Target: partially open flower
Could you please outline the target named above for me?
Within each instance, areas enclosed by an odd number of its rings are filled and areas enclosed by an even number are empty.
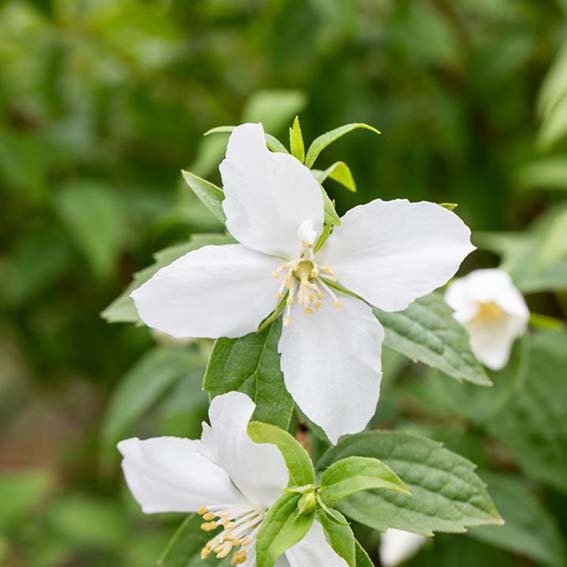
[[[411,203],[406,200],[383,201],[378,199],[348,211],[320,251],[315,247],[324,227],[324,203],[320,186],[308,168],[289,154],[269,152],[261,124],[245,124],[236,128],[230,137],[225,160],[220,164],[225,196],[223,206],[229,231],[241,244],[203,247],[182,257],[161,270],[131,294],[140,316],[147,325],[176,337],[238,337],[256,330],[261,321],[285,298],[286,305],[279,348],[286,387],[302,411],[324,430],[333,443],[342,435],[361,431],[375,412],[380,389],[383,328],[373,314],[371,305],[390,312],[405,309],[411,302],[446,283],[472,249],[469,230],[455,214],[438,205],[427,202]],[[356,295],[343,294],[334,287],[337,283]]]
[[[380,544],[380,560],[383,567],[395,567],[409,559],[418,552],[421,547],[426,543],[427,539],[423,536],[402,530],[390,528],[382,534]]]
[[[232,392],[213,399],[209,412],[211,426],[204,423],[201,440],[191,440],[172,437],[165,437],[142,440],[134,438],[120,442],[118,447],[123,456],[122,467],[129,487],[145,513],[174,512],[198,512],[203,518],[202,530],[211,533],[211,538],[201,552],[202,559],[214,555],[220,559],[231,556],[232,566],[255,567],[255,547],[257,535],[266,513],[288,484],[288,472],[282,455],[275,446],[251,442],[246,429],[255,408],[254,403],[244,394]],[[278,561],[275,567],[346,567],[344,560],[337,555],[327,542],[320,524],[315,521],[304,539],[290,549]]]
[[[454,316],[468,331],[473,352],[484,365],[493,370],[500,370],[507,364],[514,340],[526,332],[529,316],[529,312],[523,297],[514,285],[509,275],[500,269],[485,269],[472,272],[467,276],[457,280],[450,285],[445,296],[446,301],[455,311]]]

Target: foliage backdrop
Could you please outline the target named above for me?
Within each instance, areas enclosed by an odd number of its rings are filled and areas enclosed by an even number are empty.
[[[533,311],[564,320],[567,309],[566,292],[547,293],[567,286],[536,282],[529,269],[535,264],[551,265],[553,281],[566,280],[567,99],[566,0],[194,0],[10,0],[0,3],[0,233],[0,561],[15,566],[151,566],[179,521],[142,516],[124,489],[113,444],[126,435],[198,435],[208,400],[199,389],[211,344],[173,345],[139,327],[107,324],[98,314],[127,286],[133,273],[152,263],[152,253],[198,233],[220,230],[220,226],[181,182],[182,167],[218,182],[216,167],[224,149],[220,137],[201,138],[203,132],[217,125],[260,119],[271,134],[285,136],[292,118],[299,112],[306,140],[344,123],[364,121],[381,129],[382,137],[357,132],[326,151],[323,166],[342,158],[351,166],[359,191],[352,194],[337,186],[334,194],[339,212],[377,197],[459,203],[458,212],[475,232],[481,249],[462,270],[499,264],[499,253],[523,284]],[[566,435],[551,441],[556,453],[532,456],[529,438],[511,439],[531,402],[516,398],[501,420],[484,415],[494,398],[439,379],[414,380],[424,370],[405,366],[393,354],[385,361],[386,389],[375,424],[426,432],[493,471],[485,475],[503,515],[530,511],[495,541],[492,528],[476,529],[472,537],[442,536],[415,559],[414,565],[495,564],[537,563],[561,566],[565,551],[560,531],[567,532]],[[530,363],[558,389],[550,393],[535,382],[533,400],[548,395],[542,420],[565,417],[556,396],[565,396],[565,333],[555,332]],[[366,534],[369,549],[377,547],[376,535]]]

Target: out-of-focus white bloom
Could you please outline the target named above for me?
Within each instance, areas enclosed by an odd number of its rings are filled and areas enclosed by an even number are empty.
[[[284,324],[278,348],[286,387],[302,411],[335,442],[341,435],[362,431],[375,411],[379,396],[381,373],[381,346],[385,332],[370,308],[371,304],[385,311],[404,310],[411,302],[446,283],[473,248],[470,242],[470,231],[457,215],[438,205],[427,202],[411,203],[406,200],[383,201],[378,199],[348,211],[320,251],[315,248],[324,226],[324,203],[320,186],[308,168],[290,154],[269,152],[261,124],[245,124],[235,128],[229,140],[225,159],[220,166],[225,197],[223,203],[227,229],[240,244],[204,247],[183,256],[161,270],[131,294],[141,319],[148,325],[176,337],[238,337],[256,330],[261,321],[286,297]],[[366,301],[338,292],[334,286],[337,282]]]
[[[212,401],[209,412],[210,426],[204,423],[201,440],[191,440],[172,437],[165,437],[142,440],[135,438],[121,441],[117,447],[123,456],[122,466],[128,486],[145,513],[174,512],[198,512],[203,518],[202,529],[207,532],[219,530],[203,548],[201,555],[203,559],[213,554],[221,559],[232,555],[232,566],[255,567],[256,539],[261,524],[269,508],[287,487],[289,475],[283,458],[276,446],[254,443],[248,436],[247,427],[256,406],[245,394],[233,392],[217,397]],[[291,548],[278,561],[275,567],[347,567],[346,562],[336,554],[327,542],[321,526],[316,520],[304,539]]]
[[[529,312],[524,299],[507,273],[499,269],[475,270],[465,277],[452,282],[445,295],[446,302],[455,310],[454,316],[468,331],[473,352],[484,365],[493,370],[500,370],[507,364],[514,340],[526,332],[529,316]]]
[[[395,567],[410,558],[424,545],[427,540],[424,536],[401,530],[391,528],[382,534],[380,545],[380,559],[383,567]]]

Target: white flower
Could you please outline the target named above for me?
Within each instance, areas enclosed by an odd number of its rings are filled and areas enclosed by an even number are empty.
[[[524,299],[513,283],[509,275],[500,269],[475,270],[465,277],[457,280],[450,285],[445,296],[446,301],[455,311],[454,316],[468,331],[473,352],[484,365],[494,370],[502,369],[508,362],[513,342],[526,331],[529,317],[529,312]]]
[[[268,509],[281,494],[288,484],[288,472],[281,453],[274,445],[256,444],[248,437],[247,427],[255,408],[254,403],[244,394],[233,392],[214,398],[209,409],[210,426],[204,423],[201,441],[170,437],[155,438],[142,441],[136,438],[121,441],[117,447],[123,456],[122,466],[128,486],[145,513],[174,512],[197,512],[205,519],[201,528],[208,532],[222,528],[204,547],[201,554],[203,559],[213,554],[220,559],[232,555],[232,565],[255,567],[255,546],[257,533]],[[290,549],[279,560],[276,567],[346,567],[346,562],[336,554],[327,542],[320,524],[315,521],[304,539]]]
[[[279,348],[286,387],[302,411],[335,442],[343,434],[362,431],[375,411],[378,400],[381,374],[381,344],[385,333],[368,303],[388,312],[405,309],[412,301],[436,289],[454,275],[464,257],[474,249],[470,242],[470,231],[455,214],[433,203],[376,200],[348,211],[323,248],[315,254],[314,246],[323,228],[324,208],[321,187],[307,168],[291,155],[268,151],[261,124],[244,124],[235,129],[229,139],[226,156],[220,167],[225,193],[223,204],[229,231],[241,244],[205,247],[184,256],[164,268],[131,294],[145,324],[177,337],[237,337],[252,332],[287,294],[287,305]],[[331,288],[336,281],[366,301],[342,294]]]
[[[425,543],[428,539],[423,536],[402,530],[390,528],[382,534],[380,544],[380,558],[382,567],[395,567],[413,556]]]

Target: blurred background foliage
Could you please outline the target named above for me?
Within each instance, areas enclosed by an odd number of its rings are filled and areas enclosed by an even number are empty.
[[[141,327],[108,324],[98,315],[128,284],[133,273],[152,263],[152,253],[203,232],[221,229],[216,221],[181,182],[180,168],[217,180],[226,137],[201,135],[216,125],[262,120],[268,131],[285,139],[292,118],[299,113],[306,140],[343,123],[363,121],[380,128],[381,137],[358,131],[327,150],[319,166],[346,160],[359,186],[357,194],[329,187],[340,211],[377,197],[458,203],[481,248],[463,267],[496,266],[501,258],[526,293],[533,311],[564,320],[567,309],[567,2],[565,0],[6,0],[0,3],[0,564],[18,567],[152,566],[179,519],[143,517],[125,490],[114,445],[124,435],[198,435],[207,397],[199,389],[210,343],[173,344]],[[407,427],[440,439],[480,463],[508,526],[473,531],[471,536],[439,536],[413,562],[414,565],[566,565],[564,537],[567,532],[566,333],[540,330],[525,347],[519,345],[510,368],[497,377],[498,396],[433,377],[423,381],[423,370],[404,365],[389,354],[385,365],[385,393],[375,423],[381,427]],[[360,530],[359,535],[375,555],[377,536]],[[522,366],[522,348],[536,353]]]

